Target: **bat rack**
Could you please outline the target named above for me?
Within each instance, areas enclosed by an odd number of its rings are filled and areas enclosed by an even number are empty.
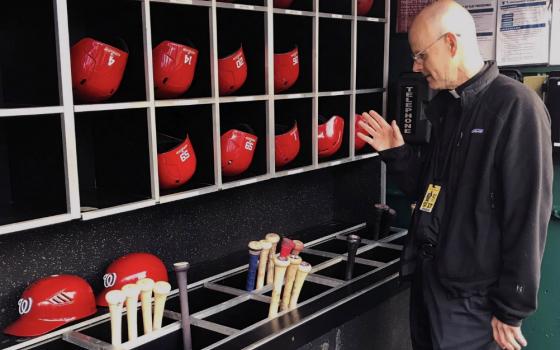
[[[271,284],[250,292],[243,290],[248,266],[244,265],[189,285],[189,296],[191,329],[193,334],[193,349],[220,349],[243,348],[255,349],[265,345],[293,329],[304,324],[309,320],[352,300],[367,292],[374,291],[389,283],[395,284],[400,254],[408,230],[392,228],[390,235],[378,241],[362,239],[356,255],[353,279],[344,281],[344,274],[347,258],[346,234],[353,233],[360,235],[365,229],[365,224],[359,224],[306,243],[301,255],[303,260],[313,264],[313,269],[307,277],[301,293],[298,305],[295,309],[283,311],[273,318],[268,318],[268,307],[270,302]],[[105,350],[114,349],[155,349],[182,348],[180,313],[178,290],[173,290],[167,300],[162,328],[130,341],[126,340],[126,318],[123,319],[123,344],[117,347],[110,344],[110,327],[107,319],[85,327],[62,334],[63,341],[73,349]],[[260,336],[255,337],[256,330]]]

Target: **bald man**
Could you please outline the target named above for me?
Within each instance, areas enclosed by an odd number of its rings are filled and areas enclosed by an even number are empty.
[[[527,344],[520,329],[521,321],[536,310],[541,264],[552,203],[552,149],[550,133],[550,118],[543,103],[534,92],[517,82],[500,74],[495,62],[483,62],[478,48],[474,22],[470,14],[454,1],[440,0],[426,7],[414,20],[409,31],[414,71],[422,73],[431,88],[440,91],[429,103],[426,114],[432,125],[432,136],[429,144],[418,151],[405,143],[396,122],[389,124],[376,112],[363,113],[367,123],[361,124],[368,134],[359,133],[359,137],[375,148],[404,193],[417,202],[402,259],[401,276],[412,279],[410,320],[413,349],[479,350],[490,349],[520,349]]]

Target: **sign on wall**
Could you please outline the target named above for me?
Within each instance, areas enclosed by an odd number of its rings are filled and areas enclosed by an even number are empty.
[[[467,9],[474,19],[476,28],[477,36],[480,52],[484,60],[495,60],[496,56],[496,28],[497,6],[497,0],[458,0],[457,2]]]

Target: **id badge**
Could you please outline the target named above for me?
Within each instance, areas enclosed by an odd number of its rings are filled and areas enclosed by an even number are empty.
[[[439,194],[441,190],[441,186],[437,185],[429,184],[429,185],[424,198],[420,207],[420,210],[426,212],[431,213],[437,201],[438,197]]]

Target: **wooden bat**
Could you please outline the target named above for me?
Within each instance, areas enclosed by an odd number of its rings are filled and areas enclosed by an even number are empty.
[[[154,313],[153,330],[161,329],[162,322],[165,305],[166,300],[168,295],[171,290],[171,286],[168,282],[164,281],[159,281],[155,283],[153,291],[154,291],[154,300],[155,298],[154,307]]]
[[[269,318],[276,316],[278,312],[279,305],[282,288],[285,273],[287,268],[289,264],[289,260],[284,257],[279,256],[275,257],[274,264],[275,262],[274,281],[274,287],[272,291],[271,302],[269,309]]]
[[[192,350],[192,340],[190,324],[190,318],[188,301],[187,284],[187,273],[189,266],[189,262],[178,262],[173,265],[177,278],[177,283],[179,288],[179,292],[181,312],[181,319],[183,338],[183,350]]]
[[[305,279],[312,268],[310,264],[306,262],[302,262],[298,267],[298,271],[297,271],[293,289],[290,300],[289,308],[291,309],[296,307],[298,302],[299,296]]]
[[[264,285],[265,277],[267,265],[269,258],[268,258],[272,245],[269,241],[265,240],[260,241],[262,248],[259,260],[257,278],[256,289],[261,289]]]
[[[254,289],[258,265],[259,256],[262,249],[261,243],[258,241],[251,241],[248,246],[249,248],[249,263],[247,279],[246,286],[246,291],[251,291]]]
[[[293,240],[294,246],[293,251],[292,249],[292,254],[297,256],[304,248],[304,244],[302,241],[298,240]]]
[[[274,278],[274,258],[276,254],[277,246],[278,242],[280,241],[280,237],[278,234],[274,233],[268,233],[265,237],[265,239],[271,243],[272,245],[271,249],[269,253],[269,258],[267,266],[267,269],[266,284],[273,284]]]
[[[122,342],[122,333],[121,335],[122,319],[123,305],[125,298],[125,296],[123,292],[119,290],[112,290],[107,293],[105,297],[109,307],[110,312],[111,324],[111,341],[112,345],[119,346]]]
[[[298,268],[302,261],[301,257],[294,255],[290,255],[289,260],[290,264],[286,272],[286,280],[283,293],[282,300],[280,306],[280,311],[288,310],[291,295],[293,286]]]
[[[141,293],[141,303],[143,323],[144,334],[152,332],[152,305],[151,301],[152,295],[152,291],[155,284],[153,280],[149,278],[138,280],[137,285],[139,286]]]
[[[140,292],[140,288],[135,284],[128,284],[122,287],[122,291],[126,297],[127,319],[128,341],[138,338],[137,327],[137,312],[138,300]]]

